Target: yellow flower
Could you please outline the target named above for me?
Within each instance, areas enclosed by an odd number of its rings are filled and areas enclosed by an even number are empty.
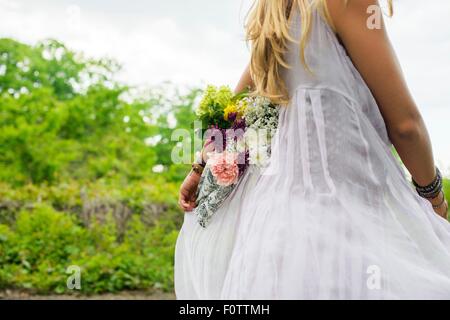
[[[228,121],[228,117],[230,113],[235,113],[237,112],[237,108],[235,104],[229,104],[224,110],[224,118],[227,122]]]

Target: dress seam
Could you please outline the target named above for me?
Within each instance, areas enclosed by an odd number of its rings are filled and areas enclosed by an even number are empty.
[[[294,90],[293,95],[300,90],[321,90],[333,92],[338,94],[342,96],[351,102],[355,104],[359,104],[356,100],[344,92],[338,89],[322,86],[307,86],[302,84],[297,86]],[[351,104],[348,106],[351,110],[355,111],[354,107]]]

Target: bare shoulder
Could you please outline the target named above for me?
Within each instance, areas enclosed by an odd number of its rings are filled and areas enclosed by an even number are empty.
[[[331,15],[339,19],[340,16],[351,13],[355,14],[366,14],[368,8],[372,6],[379,6],[379,0],[326,0],[327,6],[329,10]]]
[[[337,31],[350,25],[354,27],[358,24],[364,23],[365,25],[368,18],[373,12],[372,8],[379,8],[379,0],[327,0],[326,2],[329,15]]]

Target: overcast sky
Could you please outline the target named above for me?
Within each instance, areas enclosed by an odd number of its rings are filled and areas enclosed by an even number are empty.
[[[120,80],[133,85],[155,85],[167,80],[182,85],[190,85],[210,83],[235,85],[248,60],[248,49],[244,40],[243,23],[251,0],[68,0],[0,0],[0,37],[10,37],[31,44],[46,38],[54,38],[62,41],[72,49],[79,50],[92,57],[109,56],[119,61],[125,67],[119,76]],[[426,121],[433,143],[436,159],[449,173],[450,167],[450,0],[395,0],[395,17],[387,20],[389,31],[410,87]]]

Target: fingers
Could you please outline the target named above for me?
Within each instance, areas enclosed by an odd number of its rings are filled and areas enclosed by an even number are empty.
[[[447,201],[445,201],[444,206],[443,206],[441,214],[440,214],[444,219],[448,219],[448,205]]]
[[[435,210],[436,213],[441,217],[447,220],[448,220],[448,205],[446,201],[444,206],[440,208]]]
[[[447,220],[448,220],[448,212],[449,206],[447,201],[445,201],[446,206],[445,204],[444,218]]]
[[[190,198],[190,202],[192,206],[192,211],[196,206],[196,194],[193,194]]]
[[[192,211],[195,207],[195,199],[194,201],[188,200],[185,196],[180,194],[179,200],[178,203],[180,207],[183,211],[188,212]]]
[[[180,193],[178,201],[178,203],[181,209],[185,211],[188,209],[188,203],[185,198],[183,194]]]

